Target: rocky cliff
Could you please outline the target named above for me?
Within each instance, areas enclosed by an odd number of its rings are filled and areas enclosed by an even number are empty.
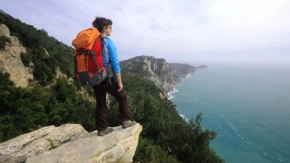
[[[178,76],[185,78],[189,77],[194,74],[197,70],[197,68],[188,64],[172,63],[170,63],[171,66],[175,71]]]
[[[132,161],[138,143],[139,135],[142,129],[140,124],[124,129],[121,126],[115,127],[113,132],[104,136],[97,136],[97,131],[89,133],[81,126],[77,124],[66,124],[59,127],[51,126],[44,127],[35,131],[22,135],[7,141],[0,144],[0,163],[19,163],[23,162],[30,163],[38,163],[43,162],[47,163],[62,162],[75,162],[90,163],[95,162],[102,163],[113,162],[128,163]]]
[[[10,39],[11,43],[6,42],[5,48],[4,49],[0,49],[0,71],[5,72],[10,74],[10,79],[14,82],[16,86],[21,87],[27,87],[28,85],[29,80],[33,80],[32,68],[25,67],[21,60],[21,53],[26,53],[26,49],[20,44],[18,38],[14,36],[10,36],[10,32],[7,26],[1,23],[0,28],[0,36],[4,36]]]
[[[166,94],[174,89],[175,85],[179,83],[181,80],[177,75],[172,67],[167,63],[165,59],[159,59],[152,56],[139,56],[123,61],[120,62],[121,68],[136,75],[142,76],[143,78],[148,79],[154,82],[156,85],[158,87]]]

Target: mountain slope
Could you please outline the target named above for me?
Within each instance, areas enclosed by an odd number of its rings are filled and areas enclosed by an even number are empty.
[[[39,83],[44,86],[52,83],[54,78],[55,78],[58,70],[68,76],[72,77],[74,73],[74,49],[60,42],[54,38],[48,35],[48,33],[42,29],[39,30],[28,24],[24,23],[17,19],[15,19],[9,15],[2,12],[0,12],[0,24],[5,24],[8,28],[5,33],[9,34],[12,38],[16,38],[19,40],[19,44],[15,45],[15,43],[11,48],[10,43],[6,42],[7,46],[6,45],[4,49],[0,49],[0,53],[4,53],[8,52],[12,55],[16,55],[20,57],[25,67],[32,69],[33,80],[29,80],[31,84]],[[13,51],[14,46],[22,46],[26,49],[18,52]]]
[[[126,71],[131,73],[142,77],[151,81],[155,83],[158,88],[159,88],[166,94],[174,89],[175,85],[179,83],[181,80],[172,68],[166,61],[167,60],[163,59],[156,58],[152,56],[146,56],[142,55],[144,56],[139,56],[123,61],[120,62],[121,68]]]
[[[185,78],[190,76],[196,72],[197,71],[196,67],[192,66],[188,64],[174,63],[170,63],[171,66],[175,71],[178,76]]]

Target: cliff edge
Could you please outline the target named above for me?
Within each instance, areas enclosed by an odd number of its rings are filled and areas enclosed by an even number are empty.
[[[174,88],[181,80],[175,72],[173,68],[167,63],[165,59],[160,58],[156,58],[152,56],[146,56],[142,55],[144,56],[139,56],[123,61],[120,62],[121,68],[131,73],[142,77],[146,79],[148,79],[155,83],[156,86],[161,89],[164,93],[165,94],[172,91]]]
[[[47,163],[62,162],[80,162],[85,163],[98,162],[102,163],[111,162],[118,162],[127,163],[132,162],[138,143],[139,135],[142,130],[142,126],[140,124],[124,129],[121,126],[115,127],[113,132],[104,136],[98,136],[96,131],[89,133],[79,124],[66,124],[58,127],[52,126],[44,127],[32,132],[18,136],[19,137],[14,138],[0,144],[0,163],[19,163],[23,162],[30,163],[36,163],[43,162]]]

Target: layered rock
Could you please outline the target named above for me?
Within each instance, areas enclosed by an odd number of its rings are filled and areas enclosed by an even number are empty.
[[[181,81],[180,79],[170,65],[170,64],[167,63],[165,59],[161,59],[155,58],[152,56],[138,56],[131,59],[123,61],[120,62],[121,66],[121,68],[125,70],[134,74],[139,75],[154,82],[157,87],[158,87],[166,94],[174,89],[175,85],[179,83]]]
[[[197,68],[188,64],[172,63],[170,63],[171,67],[175,70],[176,74],[180,77],[186,78],[189,77],[194,74],[197,70]]]
[[[44,127],[35,131],[25,134],[9,140],[0,144],[0,163],[16,163],[25,161],[27,157],[28,158],[38,154],[49,150],[52,146],[49,141],[53,142],[53,146],[58,146],[69,140],[74,139],[83,134],[87,133],[82,126],[75,124],[67,124],[59,127],[51,126]]]
[[[8,27],[6,25],[2,24],[0,26],[0,37],[2,35],[9,38],[10,36],[10,31]]]
[[[10,39],[11,43],[6,43],[5,47],[4,49],[0,49],[0,71],[5,72],[10,74],[10,79],[14,82],[16,86],[21,87],[27,87],[28,85],[29,80],[33,80],[33,72],[32,74],[33,69],[25,67],[21,60],[21,53],[26,53],[26,49],[20,44],[18,38],[14,36],[10,36],[10,32],[7,26],[1,23],[0,28],[0,35],[4,35],[6,37]]]
[[[81,126],[77,124],[66,124],[59,127],[49,126],[40,129],[27,134],[22,135],[0,144],[0,163],[18,163],[22,162],[31,163],[35,163],[44,162],[48,163],[57,162],[81,162],[85,163],[98,162],[102,163],[113,162],[117,162],[128,163],[132,161],[138,143],[139,135],[143,127],[139,124],[123,130],[122,126],[115,127],[113,132],[107,135],[101,137],[97,135],[97,131],[89,133]]]

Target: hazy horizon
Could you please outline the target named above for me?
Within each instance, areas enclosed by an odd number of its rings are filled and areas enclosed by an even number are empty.
[[[290,65],[290,1],[284,0],[275,1],[269,0],[259,0],[245,1],[231,0],[233,1],[223,0],[218,1],[212,0],[195,1],[185,0],[181,1],[173,0],[162,0],[157,2],[152,0],[129,1],[97,0],[77,1],[71,4],[69,0],[57,1],[50,0],[44,1],[38,1],[28,0],[24,1],[11,0],[9,1],[0,1],[0,9],[17,19],[38,29],[44,29],[49,35],[70,46],[72,40],[80,30],[91,27],[92,22],[96,16],[103,16],[113,20],[113,32],[111,37],[116,44],[119,54],[119,59],[123,60],[142,55],[153,56],[157,58],[164,58],[168,62],[175,62],[192,64],[196,65],[221,64],[248,64],[271,65]]]

